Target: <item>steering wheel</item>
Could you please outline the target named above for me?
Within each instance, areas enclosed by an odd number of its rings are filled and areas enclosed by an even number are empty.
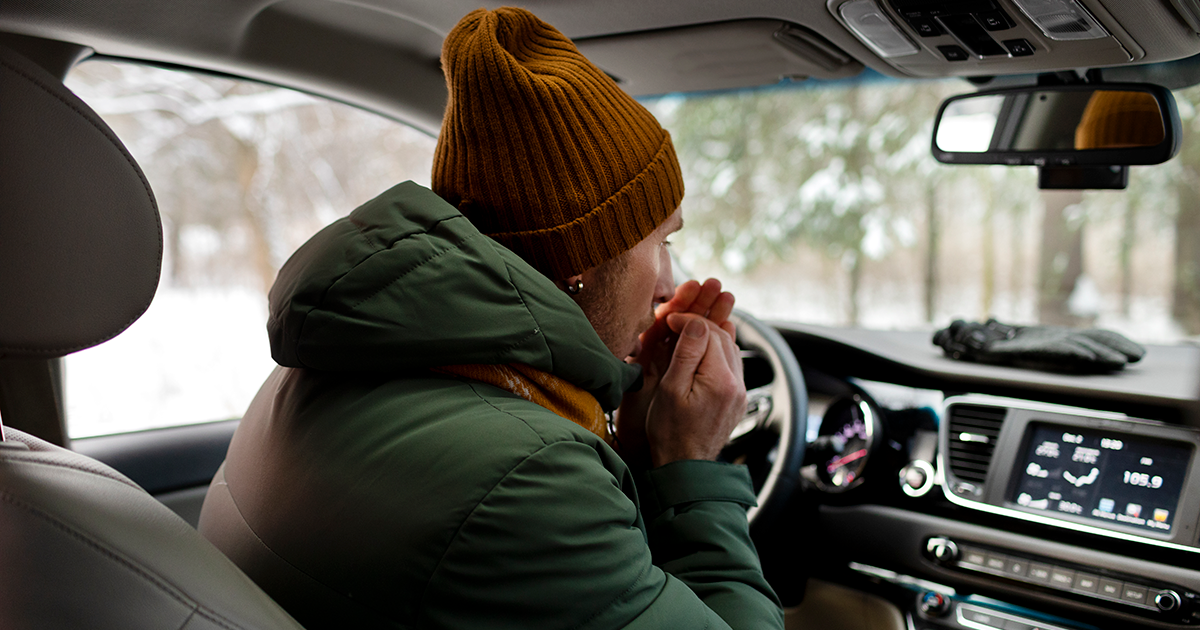
[[[735,310],[730,319],[736,326],[738,344],[741,348],[747,391],[747,408],[744,418],[733,431],[729,442],[721,454],[721,460],[745,465],[749,468],[759,504],[747,512],[751,526],[769,521],[783,506],[799,483],[799,472],[804,459],[808,411],[807,392],[800,367],[790,347],[776,330],[744,312]]]

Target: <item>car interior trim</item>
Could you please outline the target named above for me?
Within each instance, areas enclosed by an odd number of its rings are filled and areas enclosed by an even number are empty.
[[[1020,624],[1026,624],[1032,620],[969,604],[959,604],[956,608],[956,618],[958,623],[966,627],[976,630],[996,630],[1002,626],[989,625],[968,619],[966,615],[971,612],[981,612],[1005,622],[1012,622]],[[1060,626],[1038,623],[1036,627],[1042,630],[1066,630]]]
[[[867,576],[885,581],[893,584],[925,590],[935,591],[948,596],[954,596],[958,593],[953,587],[946,585],[898,573],[894,571],[851,561],[848,565],[850,569]]]

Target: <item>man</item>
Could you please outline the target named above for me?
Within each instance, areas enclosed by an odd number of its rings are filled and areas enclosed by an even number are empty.
[[[716,281],[674,288],[665,238],[681,226],[682,178],[669,137],[650,114],[583,57],[564,36],[524,9],[479,10],[467,16],[447,37],[442,56],[451,95],[435,159],[432,191],[402,183],[316,235],[284,266],[270,294],[272,355],[280,364],[247,411],[204,506],[200,529],[307,627],[550,628],[782,628],[782,615],[749,539],[744,509],[755,500],[745,468],[713,462],[744,409],[745,392],[729,314],[734,300]],[[617,436],[610,436],[604,412],[619,405]],[[632,355],[645,373],[621,360]]]

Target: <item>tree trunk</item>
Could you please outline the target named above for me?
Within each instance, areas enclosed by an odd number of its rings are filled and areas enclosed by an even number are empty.
[[[1177,186],[1179,204],[1175,228],[1175,265],[1172,312],[1179,325],[1190,335],[1200,334],[1200,192],[1197,188],[1199,173],[1192,165],[1184,165],[1184,173]]]
[[[985,319],[993,315],[995,292],[995,272],[994,213],[993,205],[989,202],[983,218],[982,235],[982,255],[983,261],[982,276],[982,283],[981,318]]]
[[[1043,191],[1041,195],[1045,205],[1038,275],[1038,320],[1044,324],[1072,326],[1079,322],[1070,312],[1068,306],[1069,298],[1083,269],[1082,250],[1083,222],[1073,226],[1067,221],[1064,210],[1082,200],[1082,191]]]
[[[860,300],[859,295],[862,276],[863,258],[864,256],[860,246],[849,253],[851,257],[851,264],[849,270],[849,298],[848,305],[849,309],[848,316],[850,326],[858,326],[860,322]]]
[[[1025,228],[1026,228],[1027,207],[1022,205],[1010,208],[1011,228],[1011,240],[1010,244],[1012,253],[1009,291],[1011,295],[1014,308],[1013,317],[1019,317],[1028,294],[1028,289],[1026,282],[1027,249]]]
[[[1123,227],[1119,250],[1120,278],[1120,304],[1121,314],[1126,318],[1130,317],[1131,307],[1132,283],[1133,274],[1132,263],[1133,248],[1136,242],[1136,229],[1137,207],[1134,199],[1126,199],[1123,216]]]
[[[930,323],[934,323],[939,280],[938,263],[940,244],[940,220],[937,210],[937,185],[932,179],[926,186],[926,208],[927,244],[923,293],[923,303],[925,320]]]
[[[256,212],[256,207],[262,208],[254,197],[252,189],[254,178],[258,171],[259,157],[257,150],[253,145],[239,140],[237,157],[238,174],[241,196],[241,209],[250,233],[253,250],[251,254],[259,280],[260,287],[264,295],[268,294],[273,283],[277,271],[272,263],[270,241],[268,235],[268,228],[264,223],[261,209]]]

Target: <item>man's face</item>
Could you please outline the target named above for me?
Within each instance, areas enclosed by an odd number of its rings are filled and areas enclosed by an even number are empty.
[[[575,298],[602,340],[614,355],[622,359],[637,352],[638,336],[654,322],[654,306],[673,297],[675,288],[670,257],[667,246],[667,238],[682,227],[681,211],[676,209],[657,229],[635,246],[621,255],[583,274],[584,290]]]

